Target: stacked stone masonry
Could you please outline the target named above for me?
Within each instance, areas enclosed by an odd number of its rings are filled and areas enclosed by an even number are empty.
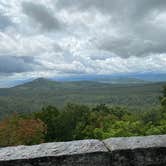
[[[79,141],[63,142],[47,143],[38,145],[30,146],[22,146],[12,147],[0,148],[0,166],[166,166],[166,135],[162,135],[158,136],[153,136],[141,137],[111,138],[103,141],[95,140],[83,140]]]

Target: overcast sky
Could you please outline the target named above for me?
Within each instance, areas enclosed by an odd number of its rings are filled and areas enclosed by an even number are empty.
[[[85,74],[110,74],[123,73],[146,72],[166,72],[166,0],[0,0],[0,80],[13,78],[17,79],[25,77],[50,77],[58,75]]]

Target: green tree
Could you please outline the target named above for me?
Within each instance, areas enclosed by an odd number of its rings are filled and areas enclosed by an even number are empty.
[[[166,84],[164,87],[163,85],[162,96],[159,97],[160,102],[163,107],[166,107]]]
[[[39,119],[45,123],[47,127],[47,132],[45,136],[45,141],[49,142],[53,141],[57,141],[60,136],[61,132],[59,126],[61,126],[61,123],[63,123],[63,117],[61,120],[61,115],[59,110],[55,107],[51,106],[47,106],[47,107],[42,109],[42,111],[35,113],[34,114],[35,119]]]

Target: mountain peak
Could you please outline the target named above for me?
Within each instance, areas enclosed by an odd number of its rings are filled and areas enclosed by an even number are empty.
[[[27,87],[31,87],[33,88],[36,87],[34,88],[43,87],[47,87],[54,86],[56,82],[48,79],[47,78],[43,78],[41,77],[36,79],[29,81],[31,82],[27,82],[21,85],[18,86],[16,86],[20,88],[25,87],[23,88]]]
[[[40,77],[35,79],[31,82],[38,82],[49,81],[51,81],[47,79],[42,77]]]

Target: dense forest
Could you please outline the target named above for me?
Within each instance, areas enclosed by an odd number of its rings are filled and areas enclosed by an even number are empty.
[[[98,104],[106,104],[109,106],[127,106],[129,110],[129,108],[139,109],[150,108],[158,106],[159,102],[158,98],[161,94],[162,87],[165,83],[150,83],[128,84],[114,84],[102,83],[91,81],[66,82],[58,82],[40,78],[30,82],[11,88],[0,88],[0,118],[1,118],[8,114],[9,115],[14,112],[20,113],[25,112],[33,112],[40,111],[44,107],[49,105],[57,107],[60,109],[65,105],[74,101],[74,103],[94,106]]]
[[[16,113],[11,116],[3,118],[0,123],[0,146],[7,146],[23,144],[29,145],[36,144],[44,142],[61,141],[65,141],[85,139],[103,139],[111,137],[132,136],[146,135],[159,134],[166,134],[166,85],[163,89],[163,95],[159,97],[160,106],[161,107],[142,111],[131,111],[126,107],[116,106],[108,106],[104,104],[101,104],[94,106],[75,104],[70,103],[62,108],[58,108],[54,106],[47,106],[43,108],[39,111],[30,113]]]

